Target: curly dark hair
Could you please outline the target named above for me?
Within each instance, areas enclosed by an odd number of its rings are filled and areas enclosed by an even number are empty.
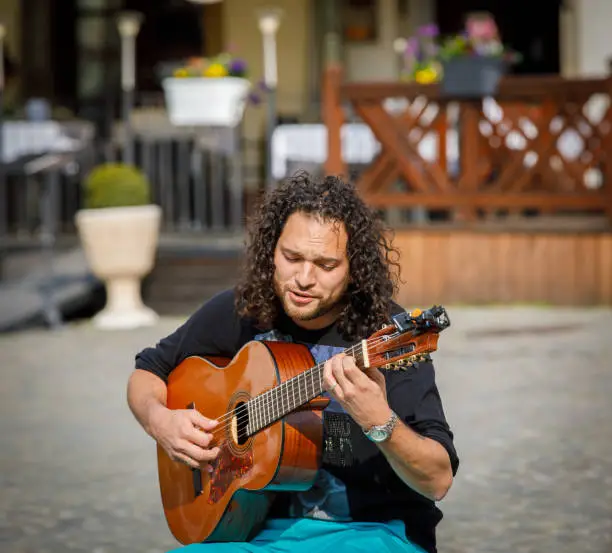
[[[318,215],[325,221],[338,221],[344,224],[348,237],[347,251],[351,278],[345,297],[345,306],[338,320],[338,330],[346,339],[357,340],[368,336],[389,320],[390,303],[396,290],[399,277],[399,252],[391,244],[390,230],[363,201],[358,195],[353,185],[333,176],[317,179],[304,172],[300,171],[277,187],[263,202],[250,221],[245,266],[241,280],[236,288],[236,308],[240,315],[253,318],[261,328],[271,328],[282,309],[281,303],[276,295],[273,280],[275,270],[274,255],[277,242],[289,216],[295,212]]]

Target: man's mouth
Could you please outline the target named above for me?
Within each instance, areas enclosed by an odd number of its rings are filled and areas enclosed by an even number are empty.
[[[306,304],[311,302],[314,298],[314,296],[305,293],[292,290],[289,290],[289,295],[292,302],[299,304]]]
[[[292,290],[289,291],[298,296],[299,296],[307,298],[312,298],[315,297],[310,294],[298,291]]]

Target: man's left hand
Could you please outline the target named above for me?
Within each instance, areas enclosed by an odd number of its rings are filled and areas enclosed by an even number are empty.
[[[344,408],[361,428],[367,429],[374,425],[381,425],[387,423],[392,413],[387,401],[386,386],[384,375],[376,368],[368,369],[364,371],[357,366],[353,357],[341,353],[331,358],[325,363],[323,378],[326,389]]]

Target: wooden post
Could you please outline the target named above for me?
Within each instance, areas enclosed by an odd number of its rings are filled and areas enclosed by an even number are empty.
[[[224,28],[224,4],[220,2],[212,4],[206,4],[202,6],[202,27],[204,36],[203,45],[203,56],[215,56],[223,52],[226,44]]]
[[[327,128],[328,153],[324,168],[327,175],[346,175],[346,168],[342,154],[342,140],[341,136],[344,119],[341,102],[341,95],[340,90],[342,82],[342,70],[339,64],[334,63],[329,65],[325,70],[323,82],[322,105],[322,118]]]
[[[602,186],[607,192],[607,207],[606,212],[610,223],[612,226],[612,161],[609,155],[605,155],[602,171]],[[608,131],[604,139],[603,150],[606,152],[612,152],[612,106],[609,106],[604,117],[603,124],[608,126]],[[609,69],[610,73],[607,79],[607,89],[610,100],[612,103],[612,57],[609,60]]]
[[[342,68],[339,63],[331,63],[325,68],[323,79],[322,102],[322,119],[327,128],[327,138],[328,148],[327,159],[325,163],[324,168],[326,175],[347,175],[346,166],[343,159],[342,152],[342,140],[341,136],[344,117],[341,102]]]

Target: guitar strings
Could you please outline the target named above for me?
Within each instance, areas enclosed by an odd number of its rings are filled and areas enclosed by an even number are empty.
[[[284,391],[288,393],[290,389],[295,397],[296,391],[301,396],[308,397],[310,392],[314,392],[315,384],[315,378],[321,383],[323,364],[319,364],[266,391],[252,398],[246,403],[251,405],[251,414],[249,414],[249,409],[246,405],[242,408],[243,412],[236,417],[235,421],[237,425],[241,424],[252,415],[255,409],[260,418],[268,419],[270,414],[279,413],[283,410],[284,402],[282,395]],[[233,411],[223,415],[217,419],[221,424],[214,428],[210,433],[214,436],[225,432],[234,419],[235,414]],[[362,360],[358,354],[354,352],[356,360]],[[350,350],[346,350],[345,353],[351,354]],[[271,421],[261,427],[266,427]],[[219,446],[227,440],[218,443]],[[307,383],[310,378],[311,384]]]
[[[303,391],[308,397],[310,387],[314,393],[315,384],[314,379],[316,375],[315,371],[319,370],[319,385],[321,385],[321,371],[325,364],[321,363],[309,369],[271,389],[256,396],[247,402],[251,404],[252,409],[245,407],[242,414],[238,415],[235,420],[237,426],[253,415],[258,415],[267,421],[264,425],[256,425],[256,431],[260,430],[282,418],[286,414],[280,415],[281,410],[284,410],[284,400],[282,396],[283,388],[287,393],[287,398],[289,403],[289,382],[293,382],[291,390],[295,400],[295,385],[299,386],[297,391],[300,398]],[[234,412],[230,412],[216,419],[223,424],[210,431],[212,435],[218,438],[218,434],[226,431],[234,416]],[[362,361],[362,354],[361,343],[346,349],[345,353],[355,355],[357,361]],[[400,335],[395,333],[374,339],[370,345],[374,346],[382,342]],[[304,404],[321,394],[323,390],[311,396]],[[217,445],[221,445],[228,440],[220,440]],[[310,386],[307,381],[310,375],[311,381]],[[272,420],[267,420],[272,413]],[[281,406],[277,405],[280,398]],[[251,412],[256,409],[256,413]],[[248,434],[253,435],[252,431]]]
[[[280,384],[270,390],[263,392],[252,398],[245,404],[244,413],[236,417],[236,425],[240,424],[250,417],[249,410],[246,405],[250,404],[260,415],[274,413],[277,402],[281,398],[281,406],[275,410],[278,414],[281,410],[284,404],[281,393],[283,389],[288,392],[291,385],[294,396],[296,391],[293,385],[298,384],[297,391],[301,399],[301,393],[308,395],[310,386],[314,392],[314,379],[316,371],[322,371],[324,363],[320,363],[315,366]],[[217,419],[220,424],[210,432],[215,438],[220,433],[224,433],[231,423],[234,416],[234,411],[226,413]],[[354,356],[357,361],[363,361],[363,351],[362,344],[356,344],[343,351],[348,355]],[[368,349],[388,340],[400,336],[399,331],[391,334],[382,336],[366,342]],[[222,440],[215,445],[219,446],[228,440]],[[309,376],[311,380],[311,386],[306,382]],[[319,386],[323,374],[319,373]]]
[[[307,395],[311,386],[314,390],[314,378],[316,370],[322,371],[324,362],[317,365],[267,391],[260,394],[252,398],[248,402],[261,414],[268,414],[275,411],[274,407],[279,398],[283,402],[282,397],[279,397],[281,393],[281,388],[289,389],[289,381],[299,386],[297,391],[301,396],[301,391]],[[216,419],[219,423],[224,423],[214,429],[210,432],[213,436],[226,430],[234,417],[234,411],[227,413]],[[358,344],[346,349],[344,353],[355,356],[357,361],[362,361],[361,344]],[[399,336],[399,332],[374,339],[370,346],[374,346],[395,337]],[[236,417],[236,422],[237,426],[250,416],[248,408],[244,408],[245,413]],[[312,383],[310,387],[306,381],[309,375]],[[319,385],[321,382],[321,374],[319,374]],[[275,412],[280,412],[280,407]],[[219,445],[227,441],[223,440]],[[294,394],[297,390],[293,389]],[[304,388],[301,384],[305,384]]]

